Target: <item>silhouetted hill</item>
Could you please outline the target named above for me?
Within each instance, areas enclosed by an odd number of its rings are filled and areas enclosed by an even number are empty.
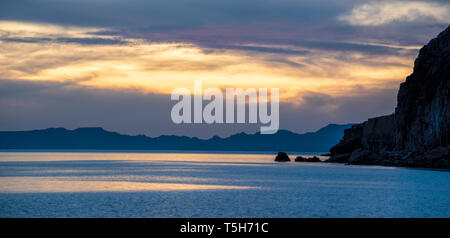
[[[20,131],[6,131],[0,132],[0,149],[21,149],[31,150],[36,149],[43,150],[47,149],[51,150],[55,149],[68,150],[74,149],[81,150],[210,150],[233,151],[291,151],[316,152],[327,151],[329,147],[337,143],[341,137],[342,139],[344,129],[350,128],[352,124],[341,125],[331,124],[317,131],[303,134],[298,134],[285,130],[281,130],[274,134],[251,134],[239,133],[226,138],[221,138],[216,136],[209,139],[192,138],[184,136],[169,136],[165,135],[153,138],[142,135],[133,136],[107,131],[100,127],[86,128],[80,128],[73,130],[68,130],[64,128],[51,128],[42,130]]]

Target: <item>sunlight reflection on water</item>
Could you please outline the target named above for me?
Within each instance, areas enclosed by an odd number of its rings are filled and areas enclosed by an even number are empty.
[[[249,189],[253,187],[237,186],[207,185],[175,183],[136,182],[112,181],[88,181],[62,180],[57,177],[50,178],[34,177],[4,177],[0,179],[0,193],[39,193],[78,192],[112,192],[135,191],[174,191],[195,190],[228,189]]]

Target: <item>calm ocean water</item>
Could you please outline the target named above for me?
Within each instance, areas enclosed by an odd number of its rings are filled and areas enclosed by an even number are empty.
[[[312,163],[273,163],[274,155],[248,154],[190,153],[73,153],[66,152],[38,153],[1,152],[0,157],[0,217],[450,217],[450,172],[444,171],[398,168],[374,166],[349,166],[338,164]]]

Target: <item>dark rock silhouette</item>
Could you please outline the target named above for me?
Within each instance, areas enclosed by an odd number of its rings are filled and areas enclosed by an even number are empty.
[[[330,149],[331,158],[326,162],[343,162],[351,164],[373,164],[397,166],[438,168],[450,168],[450,144],[450,102],[449,98],[450,92],[450,27],[439,34],[437,38],[433,39],[421,49],[415,62],[413,72],[400,87],[397,98],[397,106],[394,114],[370,119],[364,122],[344,131],[344,135],[341,141]]]
[[[26,150],[71,150],[75,149],[80,150],[205,150],[228,151],[299,151],[306,152],[327,151],[329,147],[337,143],[342,136],[344,129],[350,128],[352,124],[342,125],[331,124],[316,131],[303,134],[298,134],[284,130],[280,130],[276,133],[267,135],[258,133],[254,134],[239,133],[226,138],[214,137],[207,139],[192,138],[184,136],[167,136],[165,135],[153,138],[142,135],[135,136],[125,135],[114,132],[107,131],[99,127],[87,128],[80,128],[73,130],[69,130],[62,128],[51,128],[43,130],[21,131],[6,131],[0,132],[0,149]]]
[[[280,162],[287,162],[291,161],[287,154],[284,152],[278,152],[277,157],[276,155],[275,161]]]
[[[307,159],[301,156],[297,156],[295,160],[295,162],[305,162],[306,160]]]
[[[310,158],[306,158],[301,156],[297,156],[295,160],[295,162],[321,162],[321,160],[316,156],[314,156]]]
[[[444,147],[449,145],[450,139],[450,100],[449,96],[450,88],[450,27],[449,27],[421,49],[418,58],[416,59],[413,72],[400,87],[397,98],[398,102],[395,112],[395,150],[423,151],[428,150],[438,147]]]
[[[344,153],[340,154],[334,154],[327,160],[324,162],[331,162],[342,163],[347,162],[350,157],[350,154],[348,153]]]

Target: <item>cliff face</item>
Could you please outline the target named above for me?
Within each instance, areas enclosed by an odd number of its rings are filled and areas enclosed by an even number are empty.
[[[401,150],[424,151],[437,147],[449,145],[450,137],[450,105],[449,101],[450,77],[450,26],[438,36],[421,49],[418,57],[415,62],[413,73],[400,86],[397,99],[397,107],[395,111],[395,125],[396,127],[395,140],[396,149]]]
[[[389,150],[393,149],[393,145],[394,139],[393,140],[394,124],[394,115],[386,115],[388,116],[383,116],[369,119],[369,120],[363,123],[355,125],[348,129],[344,130],[344,136],[340,143],[330,149],[331,155],[338,154],[349,154],[355,150],[361,148],[368,150],[374,151]]]
[[[413,72],[400,87],[397,98],[397,106],[394,114],[370,119],[349,129],[345,130],[343,139],[336,145],[330,149],[331,157],[327,162],[344,162],[352,164],[374,164],[416,167],[429,167],[450,168],[450,105],[449,101],[450,83],[450,26],[442,32],[421,49],[415,63]]]

